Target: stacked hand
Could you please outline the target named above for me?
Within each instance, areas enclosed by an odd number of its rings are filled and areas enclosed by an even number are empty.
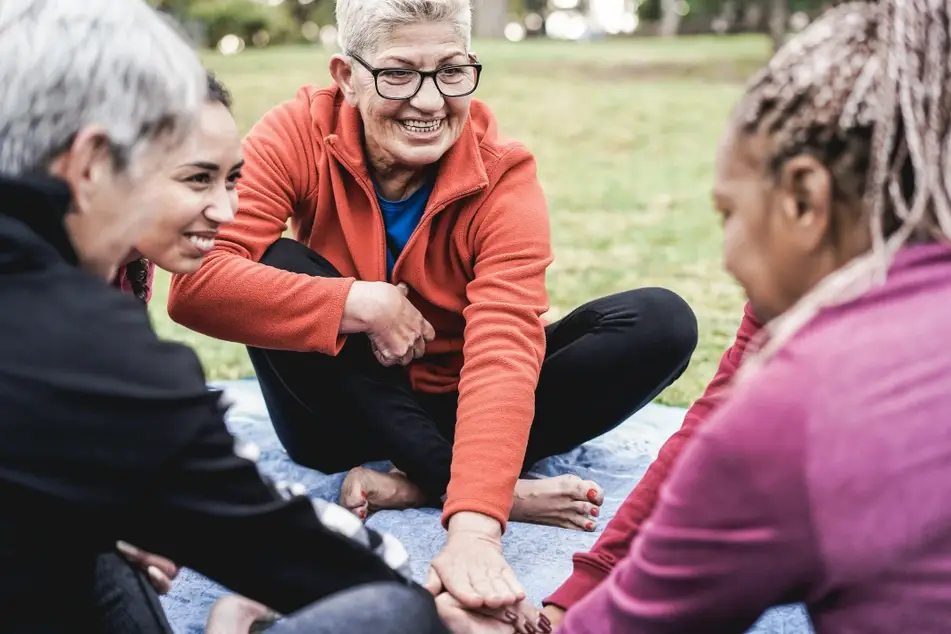
[[[402,283],[395,285],[383,282],[358,282],[353,283],[346,302],[341,332],[365,332],[369,337],[375,357],[383,366],[406,365],[425,354],[425,344],[435,339],[435,332],[432,326],[413,305],[408,299],[408,287]]]
[[[534,634],[551,631],[550,626],[525,599],[525,592],[502,555],[501,544],[501,527],[495,519],[476,513],[462,512],[454,515],[450,520],[446,544],[441,552],[433,559],[425,587],[436,597],[441,617],[454,634],[511,634],[515,632]]]

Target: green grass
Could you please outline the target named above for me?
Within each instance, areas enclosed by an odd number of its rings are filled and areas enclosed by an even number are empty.
[[[722,270],[720,254],[721,230],[709,203],[715,143],[744,79],[768,58],[769,42],[760,38],[698,38],[671,41],[651,40],[581,44],[549,42],[503,43],[477,42],[475,48],[486,68],[478,97],[491,104],[504,134],[524,141],[535,154],[550,207],[556,260],[547,277],[553,306],[550,318],[557,318],[584,301],[616,291],[648,285],[666,286],[682,295],[693,306],[700,322],[700,344],[688,373],[658,399],[667,404],[688,405],[709,381],[740,320],[743,294]],[[234,93],[239,124],[245,132],[268,108],[292,96],[299,86],[310,83],[328,85],[327,53],[304,47],[247,51],[230,58],[208,53],[206,61]],[[170,322],[165,311],[167,276],[160,274],[151,311],[159,333],[195,346],[211,378],[233,378],[252,374],[243,347],[206,338]]]

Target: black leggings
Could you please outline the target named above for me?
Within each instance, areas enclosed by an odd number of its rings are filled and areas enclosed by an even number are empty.
[[[374,359],[367,336],[353,335],[336,357],[313,353],[248,348],[277,435],[294,462],[328,473],[343,471],[370,461],[390,460],[435,500],[444,493],[449,480],[458,393],[435,395],[412,391],[404,367],[383,367]],[[646,288],[614,294],[585,304],[546,328],[547,348],[536,391],[535,411],[523,469],[543,458],[564,453],[614,428],[672,384],[686,369],[697,342],[697,324],[693,312],[679,296],[662,288]],[[322,256],[293,240],[281,238],[266,251],[260,262],[276,268],[312,276],[339,277],[339,273]]]

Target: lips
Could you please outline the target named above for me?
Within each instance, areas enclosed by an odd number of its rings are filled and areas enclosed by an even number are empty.
[[[444,124],[445,119],[427,120],[422,120],[406,119],[399,122],[407,131],[421,133],[433,133],[439,131]]]
[[[198,251],[204,254],[209,252],[213,249],[215,242],[215,235],[203,233],[204,234],[186,234],[185,237],[192,246]]]

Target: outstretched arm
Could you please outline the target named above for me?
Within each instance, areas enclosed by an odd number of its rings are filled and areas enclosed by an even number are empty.
[[[733,345],[723,355],[715,377],[708,385],[704,393],[687,412],[681,428],[667,440],[641,480],[623,503],[591,550],[574,555],[574,573],[543,603],[554,608],[548,610],[548,615],[558,618],[562,612],[581,600],[607,577],[620,560],[628,554],[643,524],[655,509],[660,491],[677,460],[698,428],[708,421],[739,366],[750,340],[762,326],[747,305]]]

